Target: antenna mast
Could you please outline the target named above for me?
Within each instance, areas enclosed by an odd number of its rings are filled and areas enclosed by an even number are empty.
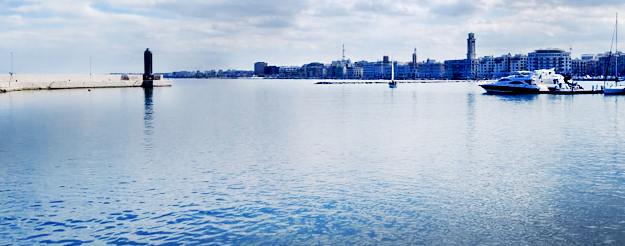
[[[342,50],[342,60],[344,63],[345,59],[345,47],[343,43]]]

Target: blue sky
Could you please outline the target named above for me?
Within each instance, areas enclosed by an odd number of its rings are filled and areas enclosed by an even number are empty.
[[[128,72],[142,72],[142,53],[148,47],[154,52],[155,72],[168,72],[182,70],[239,69],[252,70],[254,62],[261,61],[280,66],[298,66],[311,62],[329,63],[341,58],[341,46],[345,44],[347,57],[355,61],[362,60],[375,61],[388,54],[398,61],[410,61],[414,47],[418,48],[418,59],[422,61],[428,58],[436,60],[459,59],[466,57],[466,39],[469,32],[475,32],[478,56],[526,53],[542,48],[571,49],[574,58],[586,53],[596,54],[609,50],[617,10],[625,9],[624,1],[572,1],[556,0],[536,1],[488,0],[468,1],[446,0],[431,1],[427,0],[257,0],[253,1],[221,0],[202,1],[198,0],[179,1],[165,0],[19,0],[5,0],[0,5],[0,73],[8,73],[10,69],[10,52],[14,53],[14,73],[88,73],[90,68],[95,73]]]

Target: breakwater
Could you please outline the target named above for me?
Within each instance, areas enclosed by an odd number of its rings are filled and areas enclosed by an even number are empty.
[[[388,84],[390,80],[327,80],[323,81],[319,81],[314,84]],[[483,82],[487,80],[430,80],[395,80],[396,83],[449,83],[472,82]]]
[[[129,75],[113,74],[109,75],[61,74],[6,74],[0,76],[0,92],[5,92],[27,90],[41,90],[64,89],[95,88],[130,87],[140,87],[143,81],[142,75]],[[172,86],[171,80],[164,79],[160,76],[156,76],[154,82],[154,87]]]

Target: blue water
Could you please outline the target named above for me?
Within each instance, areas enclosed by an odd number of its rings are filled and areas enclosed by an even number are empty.
[[[624,245],[625,239],[625,97],[597,95],[487,95],[476,83],[400,84],[394,90],[385,85],[314,85],[314,81],[244,80],[175,80],[173,87],[146,91],[136,88],[81,90],[29,91],[0,94],[0,245],[78,245],[85,244],[142,245],[445,245]]]

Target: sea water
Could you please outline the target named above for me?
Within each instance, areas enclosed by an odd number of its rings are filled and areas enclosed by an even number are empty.
[[[625,245],[625,97],[597,95],[488,95],[475,83],[399,84],[394,90],[383,84],[351,85],[315,85],[313,80],[174,80],[173,87],[148,90],[129,88],[13,92],[0,95],[0,245],[79,245],[83,244],[150,245],[460,245]]]

